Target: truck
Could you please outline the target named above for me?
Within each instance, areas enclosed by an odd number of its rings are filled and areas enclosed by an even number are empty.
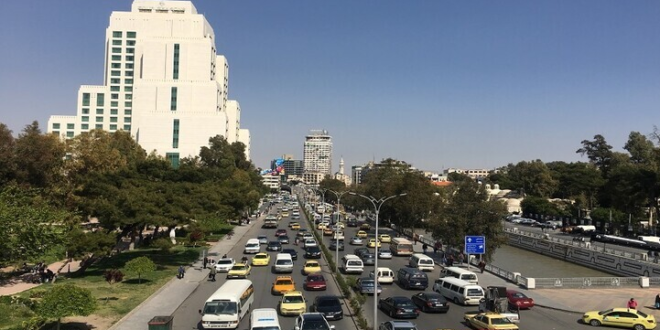
[[[506,287],[496,286],[489,286],[484,291],[484,297],[479,304],[479,311],[465,314],[466,318],[469,315],[474,316],[478,314],[496,314],[509,319],[513,323],[520,323],[520,316],[519,311],[511,310],[509,302],[506,293]]]

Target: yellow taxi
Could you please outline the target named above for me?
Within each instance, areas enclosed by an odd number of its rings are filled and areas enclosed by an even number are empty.
[[[279,305],[279,310],[281,315],[299,315],[305,313],[307,309],[306,302],[302,292],[298,291],[289,291],[291,292],[284,293]]]
[[[323,230],[328,227],[329,227],[329,223],[327,222],[322,222],[317,225],[317,229],[322,230]]]
[[[340,228],[341,229],[345,229],[345,224],[343,222],[340,222],[336,223],[336,226]]]
[[[391,243],[391,236],[387,234],[382,234],[380,235],[379,236],[379,241],[383,243]]]
[[[369,248],[375,248],[377,244],[380,249],[381,245],[381,244],[380,240],[376,241],[378,240],[372,238],[372,239],[369,240],[368,245]]]
[[[602,311],[591,311],[587,312],[583,315],[582,320],[585,324],[589,324],[593,326],[599,326],[603,325],[608,326],[612,326],[622,328],[628,328],[637,330],[654,329],[657,325],[654,317],[638,310],[625,308],[615,308]]]
[[[321,272],[321,266],[319,262],[314,260],[310,260],[306,261],[303,267],[303,273],[306,275],[313,273]]]
[[[252,263],[251,261],[252,266],[268,266],[270,261],[270,257],[271,256],[266,253],[257,253],[252,259]]]
[[[465,320],[471,328],[475,329],[494,330],[519,330],[518,326],[505,316],[495,313],[466,313],[464,317]]]
[[[334,232],[330,227],[325,227],[327,228],[323,229],[323,235],[326,236],[332,236]]]
[[[366,231],[361,230],[357,232],[356,236],[362,238],[367,238],[368,234]]]
[[[290,224],[290,228],[293,230],[299,230],[301,227],[299,223],[297,222],[293,222]]]
[[[272,286],[271,290],[272,294],[280,294],[280,295],[291,291],[295,291],[295,283],[292,277],[290,276],[277,276],[276,280],[275,281]]]
[[[238,278],[247,278],[251,271],[251,266],[247,264],[241,263],[236,263],[229,271],[227,274],[227,279]]]

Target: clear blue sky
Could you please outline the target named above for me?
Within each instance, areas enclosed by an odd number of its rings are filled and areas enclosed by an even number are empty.
[[[270,160],[286,153],[302,159],[303,139],[310,129],[327,129],[334,139],[334,172],[342,154],[348,171],[354,165],[390,157],[411,163],[418,168],[438,171],[448,167],[491,168],[532,159],[574,161],[582,159],[575,152],[581,141],[600,133],[619,151],[632,130],[650,134],[660,115],[660,1],[521,1],[305,1],[194,0],[194,4],[215,29],[218,51],[229,59],[230,69],[230,98],[239,100],[242,108],[242,126],[251,130],[253,160],[257,166],[268,167]],[[130,11],[130,0],[96,1],[13,1],[4,2],[0,15],[0,120],[16,133],[33,120],[38,120],[44,129],[49,115],[74,115],[78,85],[102,83],[105,32],[111,11]]]

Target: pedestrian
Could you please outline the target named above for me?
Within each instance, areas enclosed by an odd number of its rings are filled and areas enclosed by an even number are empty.
[[[481,260],[478,265],[479,269],[480,269],[481,273],[484,273],[485,268],[486,264],[483,260]]]
[[[425,254],[427,253],[427,249],[428,247],[426,243],[424,243],[422,247],[423,251],[424,255]]]
[[[210,274],[209,273],[210,279],[211,281],[215,282],[216,280],[216,274],[217,272],[215,267],[211,267]]]
[[[660,294],[658,294],[657,296],[656,294],[655,301],[655,307],[656,309],[660,309]]]
[[[181,265],[178,270],[178,275],[179,279],[183,279],[185,274],[185,269],[183,265]]]
[[[631,309],[636,309],[637,307],[637,302],[633,299],[635,298],[630,298],[630,299],[627,304],[627,308],[630,310]]]
[[[433,249],[434,249],[434,254],[437,254],[437,252],[440,248],[440,244],[441,246],[440,242],[435,242]]]
[[[208,258],[206,257],[204,257],[203,262],[203,269],[206,269],[207,268]]]
[[[448,260],[446,256],[447,255],[443,255],[443,257],[442,262],[444,266],[449,266],[448,264]]]
[[[447,260],[447,265],[450,267],[452,267],[454,262],[454,259],[453,255],[450,255],[448,259]]]
[[[415,232],[415,234],[413,234],[414,245],[416,245],[418,240],[418,236]]]
[[[461,252],[458,257],[459,266],[460,264],[461,266],[464,262],[464,256]]]

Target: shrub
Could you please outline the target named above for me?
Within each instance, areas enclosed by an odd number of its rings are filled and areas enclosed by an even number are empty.
[[[123,272],[117,269],[113,269],[109,270],[106,270],[103,275],[105,280],[110,284],[114,284],[115,283],[120,282],[123,280],[124,276]]]
[[[151,243],[151,247],[156,248],[164,252],[170,252],[174,245],[174,243],[173,245],[170,238],[168,238],[162,237],[155,240]]]
[[[346,298],[350,298],[351,296],[351,290],[349,286],[347,284],[345,280],[343,275],[339,274],[337,274],[337,281],[342,292]]]

